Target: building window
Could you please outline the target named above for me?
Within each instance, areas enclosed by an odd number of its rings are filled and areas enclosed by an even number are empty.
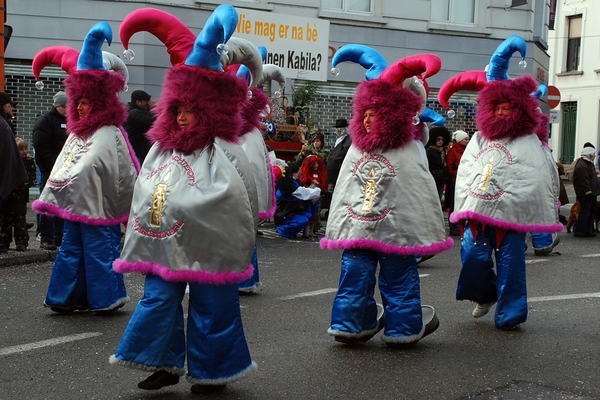
[[[322,8],[349,12],[372,13],[372,0],[321,0],[321,4]]]
[[[572,71],[577,71],[579,67],[580,57],[581,44],[582,28],[582,15],[577,15],[568,18],[568,32],[567,55],[567,59],[566,68],[567,72]]]
[[[431,0],[431,21],[439,21],[457,24],[467,24],[471,25],[475,23],[476,7],[476,0]]]

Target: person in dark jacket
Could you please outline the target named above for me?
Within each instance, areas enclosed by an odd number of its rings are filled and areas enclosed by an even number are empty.
[[[17,103],[11,101],[11,96],[4,92],[0,92],[0,114],[8,124],[13,134],[16,135],[16,130],[12,121],[14,108]]]
[[[155,120],[154,114],[150,111],[154,104],[149,94],[142,90],[137,90],[132,92],[131,97],[131,102],[128,103],[128,117],[123,126],[127,133],[132,147],[141,165],[149,151],[151,144],[145,134],[151,127]]]
[[[49,111],[38,118],[33,129],[35,160],[41,173],[40,190],[40,194],[44,188],[57,158],[62,149],[67,138],[66,129],[66,116],[67,96],[64,91],[58,91],[53,98],[53,108]],[[41,238],[41,248],[50,250],[54,250],[62,243],[63,224],[63,220],[57,217],[40,214],[38,216],[38,228]]]
[[[347,130],[348,124],[347,119],[337,119],[334,127],[337,138],[333,148],[330,152],[327,161],[326,169],[327,169],[328,182],[332,185],[332,191],[335,186],[341,166],[350,146],[352,142]]]
[[[451,136],[449,130],[444,127],[436,127],[431,128],[429,133],[430,137],[429,142],[426,147],[426,152],[429,165],[429,169],[434,178],[439,197],[441,201],[447,177],[446,168],[446,149],[450,141]]]
[[[575,162],[573,176],[573,185],[576,196],[576,200],[580,202],[581,210],[578,218],[574,225],[573,229],[575,237],[596,237],[594,225],[594,211],[596,202],[596,198],[599,193],[598,184],[598,180],[594,166],[594,162],[596,155],[596,151],[594,147],[583,147],[580,158]]]

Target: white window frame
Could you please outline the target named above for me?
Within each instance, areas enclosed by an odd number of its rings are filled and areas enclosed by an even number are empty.
[[[449,15],[448,19],[431,19],[432,22],[444,23],[456,25],[469,26],[476,26],[477,24],[478,8],[479,4],[479,0],[470,0],[473,1],[473,22],[465,22],[463,21],[457,22],[455,16],[460,7],[455,0],[444,0],[448,3],[449,11]],[[433,11],[434,5],[432,1],[431,6]],[[433,13],[430,14],[433,15]]]
[[[373,15],[373,0],[369,0],[369,11],[350,10],[349,8],[349,4],[351,0],[341,0],[342,2],[342,7],[340,8],[335,8],[323,6],[323,4],[321,1],[321,7],[323,10],[334,11],[349,13],[360,14]]]

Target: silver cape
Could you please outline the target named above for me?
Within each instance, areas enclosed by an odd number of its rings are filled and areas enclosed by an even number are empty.
[[[93,224],[104,225],[119,223],[119,219],[126,220],[130,207],[137,174],[127,143],[120,129],[115,126],[103,126],[85,140],[70,134],[54,165],[46,185],[38,200],[46,205],[60,209],[56,214],[61,217],[82,222],[94,220]]]
[[[253,130],[239,137],[239,143],[248,157],[250,163],[257,189],[258,201],[258,213],[265,213],[272,211],[273,201],[273,186],[270,161],[265,143],[261,132],[256,127]]]
[[[212,146],[188,154],[175,150],[162,151],[156,143],[148,153],[136,184],[125,242],[120,259],[129,265],[126,270],[135,271],[140,263],[149,263],[175,271],[190,271],[189,275],[182,280],[193,280],[193,273],[209,272],[213,274],[245,271],[250,264],[253,253],[257,223],[257,205],[256,188],[248,159],[239,145],[229,143],[217,138]]]
[[[461,160],[457,173],[454,220],[472,218],[489,224],[523,232],[534,231],[556,232],[562,230],[562,225],[558,223],[558,212],[559,178],[556,166],[548,148],[542,144],[535,134],[509,139],[490,141],[483,138],[480,132],[476,132],[466,148]]]
[[[426,161],[423,157],[422,142],[411,141],[402,148],[368,153],[361,152],[352,144],[342,165],[331,203],[325,239],[322,243],[322,247],[331,248],[367,248],[404,254],[436,253],[452,246],[452,240],[447,238],[440,204],[434,180],[428,169]]]

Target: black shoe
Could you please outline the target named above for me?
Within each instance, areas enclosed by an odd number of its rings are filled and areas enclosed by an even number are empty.
[[[27,250],[27,246],[21,245],[17,245],[16,248],[17,251],[25,251]]]
[[[49,308],[54,312],[61,314],[71,314],[75,311],[75,307],[65,307],[53,306]]]
[[[592,232],[588,233],[586,233],[585,236],[588,237],[596,237],[597,235],[596,233]]]
[[[425,261],[430,259],[434,257],[434,255],[430,254],[426,255],[424,255],[417,261],[417,265],[423,263]]]
[[[180,376],[163,370],[161,370],[154,373],[144,380],[138,383],[138,388],[146,390],[157,390],[163,387],[178,384]]]
[[[34,227],[34,223],[26,223],[26,229],[28,230]]]
[[[587,237],[587,235],[583,232],[574,231],[573,235],[575,236],[573,237]]]
[[[40,249],[47,250],[57,250],[57,246],[51,243],[42,242],[40,245]]]
[[[201,394],[205,394],[216,393],[224,390],[226,386],[225,384],[219,385],[209,385],[195,384],[191,386],[191,391],[194,393]]]

